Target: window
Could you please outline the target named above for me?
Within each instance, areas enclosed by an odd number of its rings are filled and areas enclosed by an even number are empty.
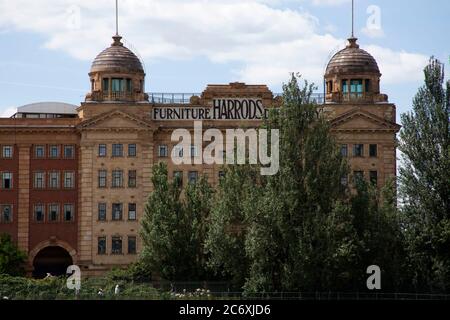
[[[112,147],[112,156],[115,157],[123,157],[123,145],[121,144],[113,144]]]
[[[135,236],[128,236],[128,254],[136,254],[136,240],[137,240]]]
[[[112,239],[112,254],[122,254],[122,238],[119,236],[113,236]]]
[[[160,157],[168,157],[168,149],[167,145],[161,145],[159,146],[158,155]]]
[[[115,78],[113,78],[112,81],[112,92],[119,92],[124,91],[124,83],[123,79]]]
[[[182,186],[183,184],[183,172],[181,171],[174,171],[174,173],[173,174],[175,183],[179,186]]]
[[[193,157],[197,157],[199,156],[198,151],[198,150],[197,146],[193,145],[191,145],[190,150],[190,156]]]
[[[34,175],[34,188],[39,189],[44,189],[45,187],[45,173],[43,172],[35,172]]]
[[[74,205],[72,204],[65,204],[64,207],[64,221],[69,222],[74,220]]]
[[[137,219],[136,208],[136,204],[134,203],[129,203],[128,206],[128,220],[133,220],[133,221]]]
[[[107,146],[105,144],[101,144],[99,145],[98,156],[101,157],[106,157],[107,155]]]
[[[45,147],[43,146],[36,146],[35,149],[35,157],[38,158],[44,158],[45,156]]]
[[[74,188],[75,184],[75,173],[73,172],[64,172],[64,188],[69,189]]]
[[[127,92],[132,92],[132,80],[130,79],[126,79],[126,84]]]
[[[34,207],[34,217],[36,222],[43,222],[44,220],[44,216],[45,214],[44,209],[44,205],[40,204],[36,204]]]
[[[108,92],[109,90],[109,78],[103,78],[103,91]]]
[[[362,94],[363,90],[363,80],[361,79],[352,79],[351,82],[350,88],[350,92],[353,93]]]
[[[348,184],[348,179],[347,175],[345,175],[341,177],[341,186],[346,187]]]
[[[368,93],[372,90],[370,90],[371,82],[370,84],[370,79],[366,79],[365,82],[365,92]]]
[[[59,172],[50,172],[49,175],[49,188],[56,189],[60,188],[59,187],[59,184],[60,176]]]
[[[377,157],[377,145],[375,144],[371,144],[369,147],[369,156],[372,157]]]
[[[64,158],[69,159],[73,159],[74,157],[74,146],[64,146]]]
[[[342,93],[348,93],[349,89],[348,91],[348,81],[346,80],[342,80]]]
[[[188,174],[188,182],[191,183],[196,183],[196,182],[198,178],[198,172],[196,171],[190,171]]]
[[[370,171],[369,175],[370,181],[372,185],[377,186],[378,184],[378,175],[377,171]]]
[[[136,157],[137,153],[137,148],[136,144],[129,144],[128,147],[128,156],[131,157]]]
[[[346,144],[342,145],[341,146],[341,155],[344,157],[348,157],[348,145]]]
[[[360,182],[364,180],[364,172],[362,171],[354,171],[354,182],[356,183]]]
[[[364,145],[362,144],[355,144],[354,147],[353,152],[353,156],[356,157],[363,157],[364,155]]]
[[[12,206],[10,205],[1,205],[0,207],[1,213],[0,222],[5,223],[11,223],[12,221]]]
[[[107,207],[106,203],[99,203],[98,206],[98,220],[101,221],[106,221],[106,217]]]
[[[131,188],[136,188],[137,184],[137,180],[136,175],[137,174],[136,170],[129,170],[128,173],[128,187]]]
[[[113,221],[117,221],[122,220],[123,205],[120,203],[114,203],[112,206],[112,219]]]
[[[98,187],[101,188],[106,188],[107,186],[107,170],[99,170],[98,173]]]
[[[174,147],[173,152],[174,156],[178,158],[182,158],[184,153],[183,151],[183,147],[178,145]]]
[[[2,185],[1,183],[2,189],[12,189],[13,183],[13,174],[9,172],[3,172],[1,175]]]
[[[98,240],[98,255],[105,255],[106,253],[106,237],[99,237]]]
[[[119,188],[123,187],[123,171],[121,170],[113,170],[112,173],[112,187],[115,188]]]
[[[13,150],[12,146],[3,146],[2,149],[2,157],[5,158],[12,158],[13,156]]]
[[[49,206],[48,217],[48,221],[53,222],[59,221],[59,204],[50,204]]]
[[[59,156],[59,146],[55,145],[51,145],[53,146],[50,146],[49,155],[50,158],[58,158]]]

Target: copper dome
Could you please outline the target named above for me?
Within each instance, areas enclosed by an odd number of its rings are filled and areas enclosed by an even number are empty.
[[[329,63],[327,67],[325,77],[334,74],[350,74],[371,73],[381,75],[378,65],[374,57],[364,50],[360,49],[358,44],[356,43],[357,39],[355,38],[349,38],[349,43],[346,48],[340,51],[333,56]]]
[[[123,45],[121,41],[122,37],[118,36],[113,36],[114,43],[108,48],[103,51],[97,56],[92,64],[91,72],[107,72],[130,73],[144,73],[144,70],[142,64],[137,56],[133,52]]]

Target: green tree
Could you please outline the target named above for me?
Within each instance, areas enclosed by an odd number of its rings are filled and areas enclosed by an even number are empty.
[[[400,147],[403,157],[403,164],[400,169],[400,191],[402,199],[409,259],[415,287],[417,290],[448,291],[450,287],[450,140],[449,122],[450,116],[450,82],[444,87],[444,66],[437,59],[431,58],[429,64],[425,69],[425,83],[419,90],[413,101],[413,111],[401,116],[403,128],[400,133]]]
[[[141,263],[147,266],[154,274],[158,274],[165,279],[175,281],[186,281],[205,280],[208,276],[204,245],[207,229],[207,219],[209,218],[210,202],[212,191],[204,178],[195,184],[189,185],[184,192],[178,180],[168,182],[167,165],[160,163],[154,166],[152,179],[154,190],[150,195],[145,208],[145,213],[142,223],[141,233],[144,245]]]
[[[5,274],[13,276],[20,276],[25,274],[24,267],[25,262],[27,257],[25,253],[18,249],[16,245],[12,241],[10,235],[6,234],[2,234],[0,237],[0,274]]]

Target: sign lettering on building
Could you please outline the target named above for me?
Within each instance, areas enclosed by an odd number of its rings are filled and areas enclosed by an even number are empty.
[[[168,121],[191,120],[263,120],[267,115],[268,111],[264,108],[262,99],[250,99],[220,98],[218,99],[213,99],[211,106],[205,107],[191,107],[187,106],[183,107],[157,107],[153,108],[152,115],[153,120],[161,121],[162,120]]]

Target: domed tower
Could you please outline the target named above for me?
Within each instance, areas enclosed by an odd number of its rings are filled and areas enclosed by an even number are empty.
[[[145,92],[145,73],[141,62],[137,56],[121,42],[122,37],[118,35],[113,37],[114,41],[111,46],[100,53],[93,62],[89,75],[91,82],[91,92],[86,97],[86,102],[113,102],[117,101],[124,102],[135,102],[148,101],[148,96]]]
[[[346,48],[340,51],[334,55],[328,64],[325,75],[326,87],[326,103],[368,103],[387,102],[389,98],[385,95],[380,93],[380,82],[381,74],[377,63],[373,56],[361,49],[357,43],[357,38],[351,37]]]

